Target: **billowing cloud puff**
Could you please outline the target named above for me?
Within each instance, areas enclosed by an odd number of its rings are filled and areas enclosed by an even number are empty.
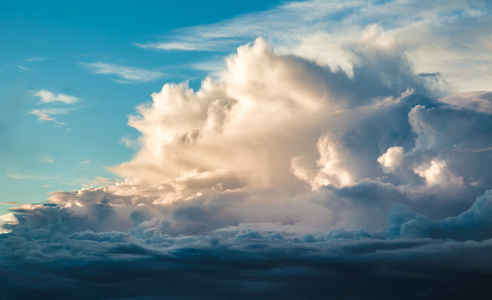
[[[242,47],[227,59],[227,67],[218,78],[206,78],[198,91],[191,90],[186,83],[164,85],[161,91],[152,95],[152,102],[138,106],[136,115],[130,117],[129,124],[140,132],[139,150],[131,160],[112,168],[124,181],[104,188],[86,188],[78,191],[53,193],[47,203],[26,205],[11,210],[19,224],[5,217],[3,228],[10,233],[0,235],[1,288],[16,299],[34,294],[39,297],[82,298],[132,297],[136,299],[169,298],[257,298],[325,298],[328,294],[343,298],[360,298],[361,292],[374,298],[394,298],[404,294],[410,298],[491,295],[482,283],[490,278],[492,217],[491,202],[492,176],[486,167],[492,161],[492,116],[481,109],[472,109],[466,105],[453,105],[451,98],[434,99],[424,96],[432,93],[424,78],[414,73],[403,51],[392,39],[371,25],[350,54],[357,58],[351,76],[295,55],[279,55],[263,38]],[[70,294],[75,288],[84,290],[76,295]]]
[[[387,152],[380,156],[377,161],[382,165],[383,171],[388,172],[386,173],[392,172],[401,167],[402,162],[404,158],[404,149],[401,147],[392,147],[387,150]]]

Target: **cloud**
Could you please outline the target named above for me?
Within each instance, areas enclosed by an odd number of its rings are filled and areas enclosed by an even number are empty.
[[[380,45],[386,43],[377,28],[370,27],[355,53],[359,62],[351,76],[297,56],[277,54],[272,45],[260,38],[255,43],[240,47],[236,54],[227,58],[227,67],[218,79],[207,78],[197,92],[192,90],[185,84],[165,84],[161,92],[153,94],[151,103],[139,105],[137,115],[130,117],[128,124],[142,133],[136,144],[140,147],[133,159],[111,168],[125,180],[101,189],[52,194],[50,201],[82,218],[88,214],[99,213],[99,205],[104,208],[102,224],[125,224],[125,230],[141,237],[155,234],[192,235],[244,224],[273,224],[269,227],[282,232],[308,233],[319,230],[365,230],[369,232],[383,232],[386,226],[385,220],[394,205],[403,205],[429,218],[444,218],[459,214],[471,206],[475,198],[491,188],[492,177],[481,167],[488,158],[487,151],[464,152],[468,149],[486,149],[490,147],[489,115],[436,101],[419,94],[428,92],[425,80],[413,71],[401,49]],[[76,225],[98,232],[98,221],[88,226],[81,218]],[[115,225],[103,230],[123,230]]]
[[[30,57],[28,58],[24,58],[23,61],[29,62],[40,61],[45,60],[50,58],[47,57]]]
[[[382,166],[384,172],[392,172],[394,171],[401,166],[404,156],[404,149],[401,147],[392,147],[387,150],[387,152],[380,156],[377,160]]]
[[[65,123],[57,121],[55,117],[53,116],[61,114],[66,114],[70,113],[71,109],[63,109],[57,108],[55,109],[34,109],[30,111],[30,114],[36,115],[37,116],[39,121],[42,122],[47,121],[51,121],[59,125],[65,125]]]
[[[492,60],[490,56],[490,48],[491,33],[483,29],[492,26],[489,16],[490,2],[483,0],[470,2],[461,0],[439,1],[421,6],[419,1],[372,1],[368,2],[354,1],[313,1],[289,2],[266,11],[242,15],[232,19],[206,25],[183,28],[167,33],[158,41],[135,44],[144,49],[202,51],[232,51],[237,44],[247,42],[259,36],[274,41],[280,52],[295,54],[352,74],[353,67],[358,64],[357,58],[348,51],[359,40],[368,34],[362,32],[364,28],[378,24],[385,36],[375,42],[382,48],[400,47],[406,49],[408,57],[418,73],[431,74],[438,72],[442,76],[434,77],[434,85],[449,90],[450,85],[455,91],[485,90],[489,88]]]
[[[247,224],[232,226],[205,234],[174,237],[154,231],[142,232],[146,236],[139,237],[133,233],[112,230],[109,226],[106,231],[93,231],[115,219],[114,208],[103,205],[94,206],[90,220],[86,214],[81,215],[56,206],[37,205],[35,210],[16,210],[23,215],[19,224],[1,241],[8,243],[10,251],[2,251],[0,259],[17,263],[15,267],[1,268],[2,287],[9,297],[27,297],[35,294],[42,297],[75,298],[132,297],[146,299],[157,297],[199,298],[205,295],[218,299],[257,297],[262,300],[280,296],[290,299],[308,296],[321,300],[326,294],[359,298],[361,292],[383,299],[390,299],[403,295],[426,299],[447,298],[457,296],[488,296],[490,292],[484,283],[489,279],[491,240],[462,242],[450,239],[409,238],[386,239],[360,231],[334,230],[324,234],[291,234],[283,232],[249,229]],[[133,213],[134,222],[145,222],[145,215]],[[43,266],[43,272],[33,272],[31,268]],[[404,222],[409,217],[403,216],[398,221],[395,215],[394,222]],[[19,277],[34,283],[25,285]],[[195,288],[188,288],[191,283]]]
[[[72,96],[60,93],[56,94],[46,90],[39,90],[32,93],[39,98],[41,104],[64,104],[71,105],[81,100],[79,98]],[[38,121],[43,122],[48,121],[56,123],[59,127],[65,125],[65,123],[57,121],[55,117],[57,115],[70,113],[74,108],[62,108],[56,107],[58,108],[31,109],[30,114],[36,115],[38,117]]]
[[[0,234],[10,233],[10,230],[6,229],[5,227],[18,225],[18,221],[12,212],[8,214],[0,216]],[[21,203],[11,202],[2,202],[0,204],[11,205],[18,205]]]
[[[29,68],[19,65],[17,65],[18,68],[24,71],[28,72],[34,70],[30,68]]]
[[[54,103],[59,102],[65,104],[73,104],[80,100],[80,99],[75,97],[60,93],[56,94],[46,90],[40,90],[35,92],[34,91],[34,95],[40,98],[40,102],[44,104],[45,103]]]
[[[41,155],[39,159],[41,163],[52,163],[54,162],[54,158],[49,155],[45,154],[44,154],[42,155]]]
[[[93,63],[83,63],[83,67],[84,66],[93,72],[97,74],[102,74],[115,75],[125,80],[116,80],[121,83],[138,82],[144,82],[153,81],[160,78],[165,75],[159,71],[149,70],[141,68],[124,66],[99,62],[95,62]]]
[[[0,285],[4,293],[14,298],[119,298],[149,299],[156,298],[273,299],[324,298],[387,299],[404,298],[433,299],[490,297],[492,233],[492,176],[486,166],[491,164],[492,117],[487,110],[488,92],[456,94],[449,90],[435,84],[435,76],[422,76],[408,57],[412,51],[391,28],[388,17],[382,17],[380,25],[369,25],[353,34],[358,37],[339,48],[352,63],[349,68],[334,68],[325,62],[278,50],[263,38],[242,46],[226,59],[226,69],[204,80],[196,92],[185,83],[167,84],[129,118],[128,125],[138,130],[141,136],[130,144],[139,149],[131,159],[110,169],[123,179],[112,183],[97,177],[104,187],[52,192],[46,203],[28,204],[10,209],[18,224],[5,222],[0,237]],[[443,7],[432,3],[424,9],[396,1],[365,8],[369,21],[404,6],[409,14],[397,21],[416,26],[411,13],[423,13],[422,22],[451,12],[450,19],[459,18],[453,11],[467,6],[460,2],[450,2]],[[314,2],[288,3],[279,9],[298,9],[295,16],[309,20],[318,6],[320,17],[330,9],[348,21],[363,13],[356,2]]]
[[[86,187],[103,186],[113,185],[119,180],[113,179],[111,179],[103,177],[97,177],[93,180],[89,181],[82,186]]]
[[[483,195],[477,198],[471,207],[457,216],[453,216],[437,221],[410,211],[404,207],[394,207],[390,214],[390,218],[394,224],[389,230],[391,234],[408,237],[450,238],[459,241],[476,240],[481,241],[491,239],[492,235],[490,234],[492,226],[491,218],[492,214],[491,206],[492,202],[492,191],[490,190]]]
[[[478,91],[474,92],[468,92],[457,94],[447,96],[440,99],[441,102],[449,104],[456,107],[468,109],[478,112],[488,114],[492,114],[492,93],[483,91]]]
[[[58,179],[60,178],[56,177],[47,176],[33,175],[27,174],[11,173],[7,173],[6,176],[13,179],[18,179],[22,180],[24,179],[39,180]]]

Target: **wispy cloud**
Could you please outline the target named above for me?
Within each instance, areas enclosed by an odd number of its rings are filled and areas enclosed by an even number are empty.
[[[346,52],[361,38],[364,28],[377,23],[382,29],[387,38],[393,39],[406,53],[409,59],[415,64],[417,72],[426,73],[441,72],[444,79],[458,91],[487,89],[492,78],[490,71],[492,60],[490,55],[492,34],[482,29],[492,27],[492,21],[486,12],[490,9],[487,1],[436,1],[428,5],[421,5],[417,0],[403,1],[329,1],[314,0],[287,3],[267,11],[252,13],[216,23],[178,29],[168,33],[158,40],[134,44],[142,49],[168,51],[232,51],[239,45],[251,41],[260,36],[274,43],[278,52],[297,55],[323,63],[335,69],[341,69],[350,75],[358,60]]]
[[[39,104],[59,104],[72,105],[81,100],[73,96],[60,93],[54,93],[50,91],[42,89],[34,92],[35,96],[39,97]],[[48,121],[53,122],[60,126],[65,125],[65,123],[56,120],[55,115],[66,114],[70,113],[74,108],[58,108],[48,107],[50,108],[38,109],[32,109],[29,113],[37,116],[39,121],[42,122]]]
[[[51,121],[54,122],[59,125],[64,125],[65,123],[57,121],[55,117],[53,116],[60,114],[67,114],[72,110],[70,109],[34,109],[30,111],[30,115],[31,114],[38,116],[38,120],[41,122],[47,121]]]
[[[119,180],[112,178],[114,179],[102,177],[99,176],[94,179],[82,184],[85,187],[95,187],[108,186],[115,185],[118,181]]]
[[[0,204],[7,205],[22,205],[22,203],[10,201],[6,201],[8,202],[0,202]],[[1,219],[1,215],[0,217]]]
[[[44,163],[53,163],[55,161],[53,157],[47,154],[44,154],[39,157],[39,162]]]
[[[18,68],[24,71],[28,72],[33,70],[33,69],[21,66],[22,65],[17,65]]]
[[[163,42],[147,43],[143,44],[135,43],[134,45],[141,48],[146,49],[168,50],[189,51],[220,51],[222,48],[222,51],[228,52],[230,47],[236,45],[242,41],[241,39],[227,38],[222,38],[215,40],[211,44],[209,40],[201,38],[189,38],[179,41]]]
[[[59,102],[65,104],[73,104],[80,100],[79,98],[72,96],[60,93],[56,94],[47,90],[39,90],[34,93],[34,95],[40,98],[40,102],[43,103],[54,103]]]
[[[13,173],[9,173],[5,175],[5,176],[9,178],[21,180],[56,180],[60,179],[60,178],[52,176],[47,176],[33,175],[27,174]]]
[[[48,57],[31,57],[29,58],[24,58],[23,61],[29,62],[40,61],[48,59]]]
[[[120,78],[125,79],[116,81],[122,83],[139,82],[147,82],[155,80],[162,77],[164,74],[161,72],[142,68],[125,66],[100,62],[96,62],[92,63],[82,63],[83,65],[94,73],[99,74],[115,75]]]

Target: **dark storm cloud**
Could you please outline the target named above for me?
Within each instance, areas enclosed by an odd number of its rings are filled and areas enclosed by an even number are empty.
[[[173,299],[246,299],[250,298],[323,299],[328,295],[338,298],[369,299],[391,299],[395,297],[404,298],[443,299],[447,297],[472,297],[485,298],[491,294],[483,283],[490,279],[491,244],[489,240],[482,242],[463,242],[423,238],[387,240],[360,233],[338,232],[325,235],[283,239],[274,234],[263,234],[259,232],[237,232],[231,230],[202,236],[164,237],[160,243],[133,239],[127,235],[115,232],[99,234],[86,232],[62,241],[53,240],[42,245],[51,250],[37,255],[42,259],[3,253],[2,261],[9,260],[9,264],[2,263],[2,292],[10,299],[26,297],[80,299],[100,299],[119,298],[152,299],[162,297]],[[10,236],[2,239],[2,243],[12,246],[9,241],[15,237]],[[36,250],[26,247],[30,253]]]

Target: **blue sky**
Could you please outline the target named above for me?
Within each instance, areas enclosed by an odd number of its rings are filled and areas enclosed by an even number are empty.
[[[394,0],[390,1],[312,0],[292,1],[0,1],[0,279],[0,298],[12,299],[306,299],[406,299],[491,298],[492,270],[492,17],[492,3],[487,0]]]
[[[116,165],[131,158],[133,151],[120,142],[123,137],[136,138],[139,134],[127,126],[127,115],[134,113],[136,105],[149,101],[151,93],[159,91],[165,82],[189,81],[191,86],[196,88],[207,74],[193,67],[193,63],[224,56],[235,48],[220,49],[216,52],[150,51],[137,47],[135,43],[144,43],[173,32],[177,28],[206,24],[234,17],[238,15],[271,8],[280,1],[252,1],[232,3],[225,1],[202,2],[198,1],[83,1],[2,1],[0,5],[1,39],[0,76],[0,124],[2,139],[0,168],[2,179],[0,183],[0,201],[29,203],[45,201],[51,191],[77,189],[100,177],[115,179],[117,175],[107,171],[106,167]],[[40,98],[34,94],[41,90],[75,97],[81,99],[72,105],[58,102],[40,104]],[[108,67],[127,68],[128,79],[116,74],[97,74],[87,66],[94,63]],[[55,117],[56,121],[39,121],[32,110],[61,110]],[[4,213],[8,207],[2,205],[1,209]]]

